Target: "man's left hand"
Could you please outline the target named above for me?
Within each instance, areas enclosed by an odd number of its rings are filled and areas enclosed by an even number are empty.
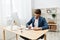
[[[42,30],[42,28],[40,27],[35,27],[32,29],[37,30]]]

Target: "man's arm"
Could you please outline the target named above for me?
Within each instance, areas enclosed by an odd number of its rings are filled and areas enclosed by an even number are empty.
[[[42,30],[50,28],[48,26],[48,23],[47,23],[45,18],[43,18],[43,23]]]
[[[32,17],[30,20],[26,25],[27,28],[32,22]]]

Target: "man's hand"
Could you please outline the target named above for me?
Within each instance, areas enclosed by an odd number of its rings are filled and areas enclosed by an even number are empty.
[[[29,26],[28,29],[31,29],[33,27]]]
[[[42,27],[35,27],[32,29],[37,30],[42,30]]]

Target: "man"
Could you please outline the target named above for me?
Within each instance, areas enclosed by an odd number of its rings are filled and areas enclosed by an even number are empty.
[[[31,18],[31,20],[26,24],[27,28],[32,29],[33,27],[33,30],[39,30],[37,29],[42,30],[48,29],[48,25],[45,18],[41,17],[41,10],[40,9],[36,9],[34,16],[35,14],[35,16]],[[37,39],[37,40],[44,37],[44,35],[42,35],[42,36]],[[25,39],[26,40],[30,40],[27,38],[21,37]],[[32,24],[32,26],[29,25]]]

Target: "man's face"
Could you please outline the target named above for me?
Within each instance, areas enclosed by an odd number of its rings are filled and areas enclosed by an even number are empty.
[[[40,15],[41,14],[34,14],[37,19]]]

